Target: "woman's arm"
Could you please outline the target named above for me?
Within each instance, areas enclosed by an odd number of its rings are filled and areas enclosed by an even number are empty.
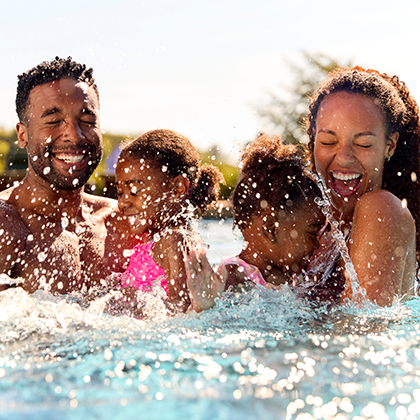
[[[361,197],[356,206],[353,217],[353,222],[349,244],[349,253],[355,269],[361,287],[365,289],[367,298],[372,301],[382,306],[390,305],[396,296],[414,293],[415,261],[416,256],[415,245],[415,223],[408,209],[402,205],[402,201],[386,190],[376,190],[365,194]],[[350,281],[346,272],[346,286],[342,299],[348,298],[353,299]]]

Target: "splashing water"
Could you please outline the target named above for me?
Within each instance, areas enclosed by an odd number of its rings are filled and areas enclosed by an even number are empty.
[[[149,311],[156,310],[150,321],[108,315],[103,311],[112,295],[106,295],[86,304],[71,296],[56,297],[42,290],[30,295],[18,288],[0,293],[0,347],[0,419],[139,419],[362,419],[414,419],[420,417],[420,300],[416,298],[395,302],[391,308],[346,306],[318,307],[298,298],[286,285],[277,291],[258,287],[240,294],[226,292],[213,309],[201,314],[192,313],[171,318],[160,309],[159,300],[151,301]],[[240,250],[242,244],[229,241],[231,222],[206,221],[199,223],[200,235],[217,250],[224,249],[225,254],[211,254],[214,263]]]
[[[308,176],[315,180],[322,194],[323,199],[315,199],[316,204],[319,206],[322,212],[329,221],[331,225],[331,233],[336,242],[340,256],[343,260],[346,273],[349,276],[353,300],[363,307],[369,306],[371,302],[367,298],[364,289],[360,286],[357,275],[350,257],[344,235],[340,228],[340,224],[333,216],[331,205],[331,200],[329,196],[328,190],[322,177],[312,173],[305,167]]]

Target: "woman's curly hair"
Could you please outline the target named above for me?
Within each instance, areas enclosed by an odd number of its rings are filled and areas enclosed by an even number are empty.
[[[420,250],[420,189],[419,185],[420,169],[420,139],[419,108],[404,82],[400,81],[397,76],[392,76],[373,70],[365,70],[360,67],[350,68],[341,68],[331,72],[327,79],[321,84],[310,99],[309,110],[307,121],[307,131],[309,138],[308,146],[313,169],[314,169],[314,145],[316,129],[316,123],[318,111],[323,100],[329,95],[340,91],[362,94],[373,99],[383,112],[384,116],[385,132],[387,136],[398,132],[399,136],[395,152],[391,160],[385,162],[383,174],[383,188],[391,192],[399,198],[407,200],[407,205],[416,222],[417,230],[417,249]]]

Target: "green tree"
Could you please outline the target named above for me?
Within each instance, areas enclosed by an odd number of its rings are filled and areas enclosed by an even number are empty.
[[[210,164],[216,166],[220,171],[223,175],[225,180],[225,184],[222,183],[219,198],[222,199],[227,199],[230,197],[233,190],[235,186],[238,175],[239,170],[237,166],[234,166],[227,163],[228,159],[221,152],[219,147],[214,145],[208,151],[204,152],[200,152],[201,164]]]
[[[273,133],[280,134],[284,142],[293,144],[306,143],[307,139],[305,131],[305,120],[308,110],[308,99],[313,93],[321,81],[325,79],[328,73],[338,67],[347,67],[352,66],[350,62],[340,64],[332,58],[324,54],[310,54],[302,51],[303,60],[303,64],[288,63],[294,80],[288,86],[280,85],[281,93],[275,92],[269,93],[269,98],[267,103],[257,108],[256,110],[259,116],[265,121],[267,130]]]

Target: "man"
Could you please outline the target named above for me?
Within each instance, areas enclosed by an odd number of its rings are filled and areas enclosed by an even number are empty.
[[[40,64],[19,77],[16,101],[16,106],[19,122],[16,126],[19,146],[28,150],[28,173],[22,182],[0,193],[0,271],[14,278],[23,278],[22,287],[31,293],[40,288],[64,294],[74,291],[82,291],[98,284],[110,273],[121,271],[125,262],[124,249],[131,249],[134,244],[127,222],[118,215],[117,204],[115,200],[89,195],[84,192],[84,186],[100,162],[103,150],[99,118],[99,99],[97,87],[92,76],[92,70],[69,59],[58,59]],[[9,287],[3,284],[0,290]]]

